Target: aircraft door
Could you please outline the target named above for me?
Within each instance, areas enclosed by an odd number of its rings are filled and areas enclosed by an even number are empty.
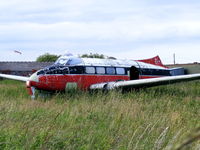
[[[135,80],[139,79],[139,72],[138,68],[137,68],[134,66],[133,65],[130,69],[130,80]]]

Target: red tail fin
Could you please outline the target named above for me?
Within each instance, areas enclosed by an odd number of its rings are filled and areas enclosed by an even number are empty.
[[[163,65],[161,60],[159,56],[155,56],[155,57],[149,59],[139,60],[138,61],[147,63],[159,66],[167,68],[167,67]]]

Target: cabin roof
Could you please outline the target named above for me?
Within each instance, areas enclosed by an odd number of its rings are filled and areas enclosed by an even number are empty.
[[[147,68],[162,69],[166,69],[166,68],[159,66],[146,63],[137,61],[124,59],[125,60],[117,59],[108,59],[90,58],[82,58],[73,56],[63,55],[65,56],[61,56],[55,63],[57,65],[66,65],[71,66],[69,65],[75,66],[73,65],[84,66],[106,66],[123,67],[129,67],[134,66],[138,68]]]
[[[128,67],[135,66],[137,68],[149,68],[162,69],[166,69],[166,68],[159,66],[154,65],[142,62],[138,62],[138,61],[123,59],[125,60],[116,59],[118,60],[108,59],[98,59],[86,58],[82,58],[83,62],[84,65],[91,66],[108,66],[123,67]]]

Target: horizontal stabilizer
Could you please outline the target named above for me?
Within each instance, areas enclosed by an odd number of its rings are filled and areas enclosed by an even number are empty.
[[[25,81],[25,82],[29,80],[29,77],[20,76],[14,75],[0,74],[0,77],[14,80]]]

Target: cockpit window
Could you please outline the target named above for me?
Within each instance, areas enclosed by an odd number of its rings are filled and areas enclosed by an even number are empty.
[[[37,72],[37,75],[41,75],[46,73],[42,70],[41,70]]]
[[[60,58],[55,62],[55,65],[63,65],[67,63],[68,61],[68,59]]]
[[[63,66],[65,67],[61,66],[52,66],[48,68],[46,68],[37,72],[37,75],[46,75],[44,74],[49,75],[55,75],[55,74],[59,75],[74,74],[82,74],[84,71],[84,67],[82,66],[68,66],[70,67]]]
[[[58,59],[55,63],[55,65],[74,65],[81,64],[82,63],[82,59],[78,57],[74,57],[72,56],[68,57],[64,56],[62,56],[59,58]]]

